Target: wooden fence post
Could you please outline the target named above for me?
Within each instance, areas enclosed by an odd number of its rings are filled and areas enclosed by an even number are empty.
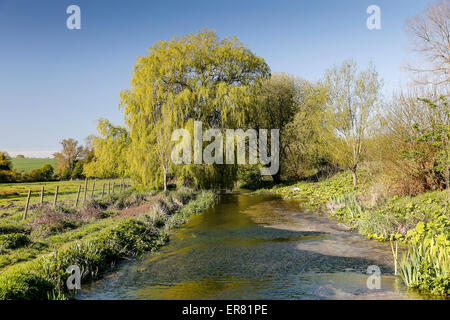
[[[55,195],[54,199],[53,206],[56,206],[57,202],[58,193],[59,189],[59,186],[56,186]]]
[[[95,187],[95,183],[94,181],[92,185],[91,196],[91,200],[94,199],[94,193]]]
[[[79,197],[81,189],[81,184],[80,186],[79,184],[78,189],[75,205],[75,209],[77,207],[79,199]]]
[[[23,214],[23,219],[24,221],[27,217],[28,210],[29,206],[29,203],[31,195],[31,189],[29,189],[26,203],[25,207],[24,216]]]
[[[45,192],[44,186],[42,186],[41,189],[40,201],[40,205],[43,205],[44,196],[44,192]]]
[[[88,181],[86,177],[85,181],[84,190],[84,197],[83,202],[86,202],[87,192],[87,185]]]
[[[111,184],[109,180],[108,182],[108,195],[110,195],[111,191]]]
[[[102,191],[101,198],[103,199],[105,191],[105,183],[103,183],[102,186]]]
[[[115,183],[113,180],[112,188],[112,192],[114,195],[114,191]]]

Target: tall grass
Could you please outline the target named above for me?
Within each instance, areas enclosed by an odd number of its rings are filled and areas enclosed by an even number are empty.
[[[412,242],[408,243],[408,249],[398,261],[397,251],[394,256],[395,265],[399,267],[399,273],[405,284],[409,287],[430,291],[435,294],[450,295],[450,269],[449,248],[446,244],[439,241],[439,239],[428,238],[417,242]]]

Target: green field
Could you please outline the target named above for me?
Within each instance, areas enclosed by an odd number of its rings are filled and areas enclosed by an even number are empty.
[[[35,169],[39,169],[45,164],[51,164],[55,169],[56,163],[55,159],[51,158],[12,158],[13,169],[14,168],[19,170],[28,171]]]
[[[0,183],[0,215],[6,212],[12,214],[13,212],[22,211],[27,199],[28,190],[31,190],[30,205],[39,203],[40,197],[41,187],[44,186],[44,202],[53,203],[55,192],[57,186],[59,187],[58,196],[58,202],[63,202],[67,205],[74,205],[79,186],[81,185],[80,200],[84,199],[84,180],[74,180],[72,181],[38,182],[28,183]],[[100,198],[103,190],[103,185],[105,185],[105,194],[108,194],[108,184],[111,192],[114,184],[114,192],[118,192],[120,188],[121,179],[108,179],[104,180],[88,180],[86,197],[90,200],[92,193],[92,187],[94,187],[94,198]]]

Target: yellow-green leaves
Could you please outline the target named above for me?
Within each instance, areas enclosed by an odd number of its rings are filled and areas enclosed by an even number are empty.
[[[92,143],[92,145],[94,152],[94,160],[86,164],[83,171],[87,177],[98,177],[102,178],[117,177],[121,177],[127,174],[127,166],[128,148],[130,142],[128,132],[123,128],[119,126],[113,126],[107,119],[101,119],[98,124],[97,128],[100,134],[100,137],[95,137]]]
[[[160,41],[150,48],[147,56],[138,58],[131,82],[131,88],[121,93],[121,106],[124,112],[126,124],[130,134],[129,166],[131,175],[141,184],[148,187],[158,187],[166,184],[169,177],[183,177],[189,171],[194,180],[204,180],[203,173],[210,171],[206,176],[210,181],[217,171],[214,166],[205,171],[201,167],[194,170],[186,170],[175,169],[167,156],[173,146],[169,135],[176,129],[184,128],[193,120],[202,121],[205,127],[232,128],[244,123],[245,99],[253,82],[260,78],[268,76],[269,68],[262,58],[256,56],[236,38],[220,39],[214,31],[202,30],[196,34],[192,34],[167,41]]]

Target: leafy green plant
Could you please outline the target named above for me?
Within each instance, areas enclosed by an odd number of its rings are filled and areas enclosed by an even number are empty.
[[[13,249],[21,247],[27,245],[30,241],[27,235],[20,233],[12,233],[8,234],[0,235],[0,249]]]

